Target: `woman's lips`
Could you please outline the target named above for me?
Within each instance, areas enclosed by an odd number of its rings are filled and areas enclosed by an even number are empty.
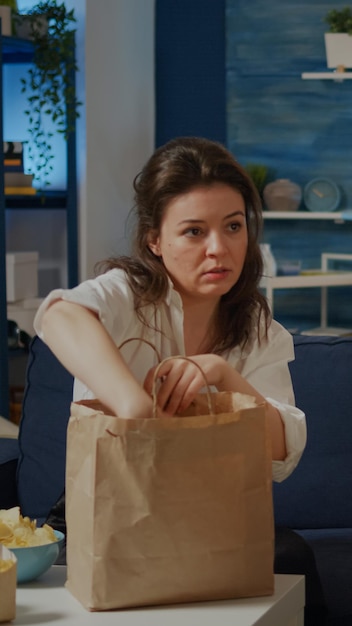
[[[214,268],[205,272],[205,276],[215,279],[219,280],[225,278],[223,277],[227,277],[230,271],[231,270],[229,270],[225,268]]]

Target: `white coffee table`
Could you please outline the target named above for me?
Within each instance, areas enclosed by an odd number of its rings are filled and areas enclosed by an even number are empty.
[[[12,625],[32,626],[36,624],[42,626],[85,626],[93,624],[97,626],[165,626],[213,626],[228,626],[303,626],[303,614],[305,594],[304,576],[291,575],[275,575],[275,594],[269,597],[187,604],[164,607],[154,607],[119,611],[97,612],[90,612],[83,608],[64,586],[66,578],[66,568],[62,566],[54,566],[38,580],[28,584],[18,586],[16,598],[17,615]]]

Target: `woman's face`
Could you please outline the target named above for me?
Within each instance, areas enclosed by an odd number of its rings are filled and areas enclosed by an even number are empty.
[[[185,303],[201,299],[207,299],[216,302],[236,284],[242,271],[246,255],[248,239],[244,199],[239,192],[224,184],[217,183],[208,187],[198,187],[171,200],[165,209],[159,234],[149,242],[150,248],[154,254],[161,257],[164,265],[175,287]]]

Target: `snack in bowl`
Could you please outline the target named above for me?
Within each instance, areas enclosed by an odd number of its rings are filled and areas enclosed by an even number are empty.
[[[45,524],[41,527],[37,527],[36,520],[32,520],[28,517],[22,517],[18,506],[11,509],[5,510],[0,510],[0,543],[12,551],[15,555],[17,559],[17,582],[21,583],[33,580],[42,574],[55,562],[57,558],[64,539],[63,533],[56,531],[50,526]]]
[[[8,548],[28,547],[42,545],[58,541],[54,531],[49,525],[45,524],[41,527],[37,528],[36,520],[32,520],[28,517],[23,517],[20,513],[19,507],[12,507],[14,508],[0,510],[0,542]]]

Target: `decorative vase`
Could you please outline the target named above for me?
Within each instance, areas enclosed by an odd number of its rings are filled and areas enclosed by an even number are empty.
[[[272,211],[294,211],[298,209],[302,198],[302,191],[299,185],[287,179],[278,179],[265,186],[263,193],[265,203],[268,209]]]
[[[352,36],[346,33],[324,33],[327,64],[327,68],[333,68],[342,71],[346,68],[352,68]]]

